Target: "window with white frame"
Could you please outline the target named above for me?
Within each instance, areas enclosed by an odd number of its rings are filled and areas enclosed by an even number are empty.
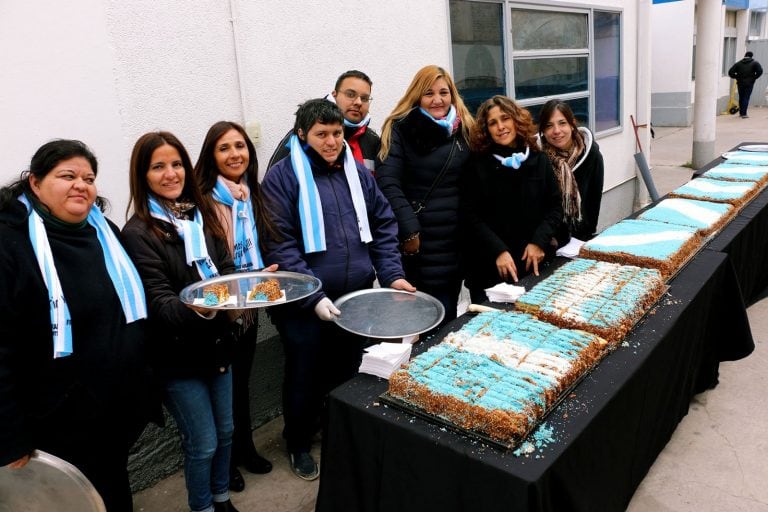
[[[530,110],[536,119],[542,105],[551,98],[563,99],[569,103],[579,121],[599,132],[621,127],[621,58],[621,12],[594,8],[556,8],[543,1],[541,6],[508,2],[483,2],[468,0],[450,0],[454,76],[465,100],[473,110],[483,101],[494,94],[505,93]],[[471,48],[479,48],[474,53],[492,55],[495,66],[492,73],[471,71],[481,66],[477,58],[469,58]],[[490,63],[491,59],[486,57],[485,62]]]
[[[722,62],[722,67],[721,72],[723,76],[727,75],[730,68],[736,60],[736,46],[737,40],[736,17],[736,11],[728,10],[725,15],[723,35]]]
[[[766,23],[766,10],[751,10],[750,15],[749,29],[748,36],[751,38],[760,38],[763,33],[763,29]]]

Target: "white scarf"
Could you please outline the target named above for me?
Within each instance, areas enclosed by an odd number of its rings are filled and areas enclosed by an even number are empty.
[[[73,353],[73,340],[70,314],[55,266],[54,259],[42,217],[34,209],[26,196],[22,194],[17,199],[26,206],[29,213],[28,226],[31,243],[48,292],[53,340],[53,358],[69,356]],[[98,207],[93,204],[86,221],[95,228],[98,240],[101,246],[106,268],[122,306],[127,324],[147,317],[147,307],[143,288],[138,272]]]
[[[311,165],[298,136],[294,134],[290,139],[290,155],[292,166],[299,185],[299,199],[298,203],[305,253],[321,252],[326,250],[325,230],[321,199],[312,172]],[[369,225],[366,205],[355,161],[349,146],[345,144],[344,171],[350,191],[362,242],[367,244],[373,240]]]

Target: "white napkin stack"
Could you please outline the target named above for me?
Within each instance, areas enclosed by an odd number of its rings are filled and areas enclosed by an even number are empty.
[[[521,286],[517,286],[505,283],[500,283],[490,288],[485,289],[488,299],[492,302],[498,302],[511,303],[516,301],[519,297],[525,293],[525,287]]]
[[[367,348],[366,347],[359,370],[362,373],[366,373],[387,379],[398,369],[410,359],[412,345],[409,343],[400,343],[384,342]]]
[[[564,246],[560,248],[556,251],[556,255],[569,258],[576,258],[578,255],[581,248],[585,242],[581,240],[571,237],[570,241]]]

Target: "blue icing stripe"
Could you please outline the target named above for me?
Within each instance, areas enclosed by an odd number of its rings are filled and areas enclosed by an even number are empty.
[[[681,226],[654,221],[628,219],[620,222],[608,228],[584,245],[585,249],[601,252],[622,252],[638,256],[661,260],[665,260],[679,251],[688,240],[695,235],[697,229],[686,226]]]
[[[644,220],[653,220],[666,223],[694,227],[698,229],[706,229],[713,225],[729,211],[733,208],[731,205],[683,198],[668,198],[642,213],[638,218]]]

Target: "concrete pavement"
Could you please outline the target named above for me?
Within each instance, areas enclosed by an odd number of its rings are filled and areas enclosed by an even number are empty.
[[[696,396],[688,413],[636,492],[628,508],[628,512],[711,512],[727,510],[733,512],[768,512],[768,439],[765,434],[768,427],[768,410],[763,406],[768,377],[768,299],[763,299],[748,310],[756,351],[743,361],[721,363],[720,384],[714,389]],[[309,512],[313,510],[319,481],[304,482],[291,474],[281,437],[282,419],[278,418],[253,432],[255,443],[260,452],[273,462],[274,468],[269,475],[251,475],[245,472],[246,488],[244,492],[233,494],[232,500],[241,512]],[[655,128],[655,139],[651,141],[650,160],[656,188],[663,195],[689,180],[692,170],[684,165],[691,160],[692,128]],[[732,116],[718,116],[716,150],[721,153],[743,141],[768,141],[768,108],[751,108],[748,120]],[[182,512],[187,510],[183,474],[179,472],[151,487],[134,495],[134,510],[138,512]],[[312,450],[319,457],[319,444]]]

